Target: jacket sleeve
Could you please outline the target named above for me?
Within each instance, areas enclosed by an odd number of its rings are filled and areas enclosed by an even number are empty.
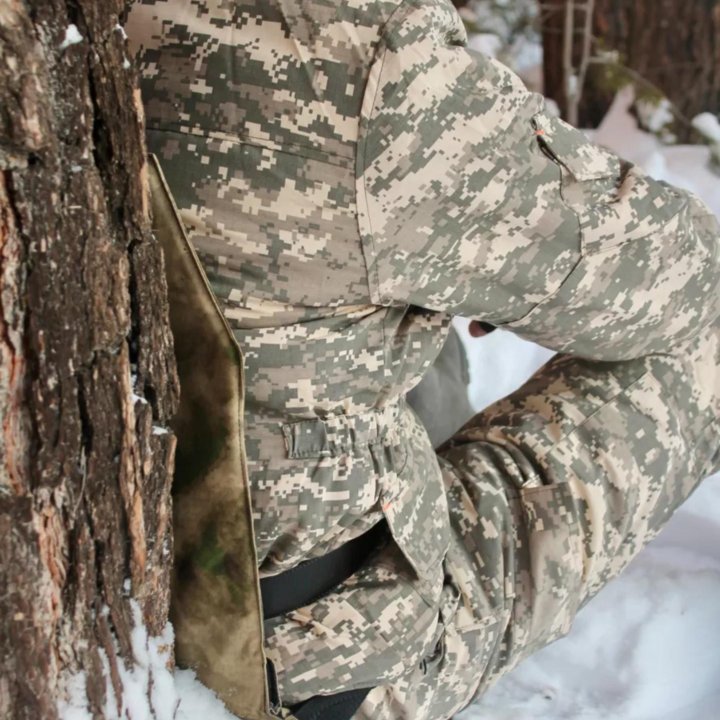
[[[623,359],[666,350],[669,344],[689,339],[720,314],[719,230],[717,220],[697,198],[646,176],[641,170],[589,142],[584,134],[547,113],[542,96],[528,92],[520,80],[501,64],[467,48],[461,20],[446,0],[406,0],[387,26],[365,93],[358,150],[358,216],[374,302],[383,305],[406,303],[504,325],[548,347],[605,360]]]

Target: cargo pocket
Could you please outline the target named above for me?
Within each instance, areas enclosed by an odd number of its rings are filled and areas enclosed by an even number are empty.
[[[581,232],[581,248],[583,255],[607,251],[629,242],[636,241],[657,233],[668,227],[687,202],[686,196],[665,183],[652,180],[628,162],[589,140],[582,131],[577,130],[560,119],[541,112],[532,117],[532,124],[540,150],[560,167],[562,200],[577,214]]]
[[[565,206],[573,212],[577,221],[578,258],[576,264],[554,293],[545,298],[525,316],[508,325],[527,338],[554,350],[604,360],[623,360],[662,350],[679,337],[687,336],[678,319],[685,315],[697,296],[698,288],[711,287],[713,273],[709,266],[708,237],[699,235],[688,216],[692,210],[690,196],[647,176],[640,170],[587,140],[582,133],[543,112],[532,117],[538,153],[544,153],[557,168],[559,187],[555,188]]]
[[[573,181],[582,182],[610,178],[617,179],[620,173],[621,161],[617,156],[601,147],[593,144],[581,131],[574,128],[559,118],[551,116],[546,112],[541,112],[534,115],[531,121],[539,145],[542,151],[563,169],[563,186]]]
[[[432,717],[447,716],[451,708],[465,707],[488,686],[488,676],[487,671],[500,651],[508,618],[505,613],[491,613],[479,618],[469,604],[469,598],[464,598],[451,576],[447,575],[440,600],[438,625],[427,654],[420,662],[418,684],[427,688]]]
[[[512,501],[514,524],[512,561],[506,566],[506,584],[508,599],[512,601],[511,630],[507,651],[510,656],[504,660],[514,662],[569,632],[580,603],[583,574],[583,548],[576,501],[569,486],[563,482],[521,489],[517,498]]]
[[[536,188],[539,195],[557,217],[563,217],[563,224],[555,229],[562,239],[563,252],[570,260],[562,265],[563,272],[548,289],[548,293],[521,316],[495,325],[516,330],[533,329],[537,318],[542,326],[548,307],[552,308],[558,295],[566,284],[577,276],[577,270],[588,251],[588,242],[592,229],[598,225],[606,226],[606,220],[602,217],[616,200],[623,170],[622,161],[612,153],[592,143],[583,133],[544,111],[532,115],[525,126],[534,152],[544,171],[540,173],[542,189]],[[558,350],[562,345],[557,343],[550,327],[538,334],[525,332],[528,338]]]
[[[418,577],[417,591],[430,606],[436,607],[443,587],[443,572],[442,565],[449,543],[449,521],[447,501],[437,458],[427,435],[418,418],[406,408],[399,419],[397,436],[403,451],[403,462],[401,466],[390,467],[381,482],[381,494],[382,508],[394,540]]]
[[[617,201],[619,189],[627,172],[631,166],[600,146],[594,145],[583,133],[557,118],[542,112],[532,117],[532,124],[540,151],[559,167],[561,175],[561,193],[563,201],[577,214],[581,235],[581,254],[585,254],[592,249],[593,232],[605,227],[613,214],[612,205]],[[619,228],[615,227],[611,241],[617,242]]]

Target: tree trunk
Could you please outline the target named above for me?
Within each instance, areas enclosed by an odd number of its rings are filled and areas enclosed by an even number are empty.
[[[84,671],[88,706],[94,719],[122,712],[122,690],[118,662],[132,662],[131,630],[143,621],[151,634],[159,634],[166,625],[171,547],[170,485],[175,439],[165,430],[178,398],[161,253],[150,232],[141,113],[135,74],[126,58],[124,34],[118,25],[124,0],[0,0],[0,512],[0,647],[0,718],[50,720],[58,717],[57,704],[70,679]],[[106,711],[106,700],[118,707]]]
[[[684,117],[690,119],[704,110],[720,114],[720,0],[596,0],[593,24],[596,50],[616,50],[619,54],[621,63],[651,83],[670,99]],[[543,3],[543,38],[545,54],[546,94],[556,100],[565,113],[564,82],[562,51],[565,41],[562,22],[563,6],[572,0],[555,0]],[[621,82],[628,77],[618,66],[593,65],[584,90],[579,124],[594,127],[601,121]],[[682,140],[689,138],[689,128],[681,123],[678,128]]]
[[[567,8],[572,4],[573,0],[540,0],[540,12],[543,47],[543,64],[544,94],[557,103],[564,118],[568,115],[567,81],[564,58],[566,39],[566,18]],[[574,42],[572,57],[574,64],[579,64],[580,42]],[[580,13],[575,14],[575,25],[582,27]]]

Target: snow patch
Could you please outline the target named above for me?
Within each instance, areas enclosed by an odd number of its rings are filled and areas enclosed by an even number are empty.
[[[638,100],[636,106],[645,126],[653,133],[659,133],[668,125],[673,122],[674,118],[673,107],[669,100],[664,98],[657,102],[650,102],[642,100]]]
[[[61,51],[73,45],[81,43],[84,39],[75,24],[70,24],[66,29],[65,37],[60,46]]]
[[[141,610],[136,601],[130,601],[134,623],[131,640],[134,663],[128,667],[122,660],[117,661],[122,688],[122,703],[119,710],[110,677],[110,667],[107,657],[100,651],[106,687],[105,715],[109,720],[176,720],[180,701],[171,667],[174,638],[172,626],[168,623],[159,637],[149,637],[143,622]],[[58,704],[59,720],[91,720],[92,716],[87,706],[86,677],[82,671],[66,679],[64,697]]]
[[[215,693],[201,683],[197,678],[194,672],[190,670],[176,670],[175,675],[175,682],[180,701],[176,720],[227,720],[237,720],[236,716],[229,711]]]
[[[83,671],[72,676],[66,681],[65,688],[66,697],[62,699],[59,704],[58,709],[60,720],[93,720],[92,715],[87,705],[87,695],[86,691],[87,683],[87,677]]]
[[[698,115],[692,120],[693,127],[706,137],[713,143],[720,143],[720,120],[714,114],[707,112]]]
[[[470,36],[468,40],[468,47],[475,51],[494,58],[498,56],[503,47],[503,41],[498,35],[491,33],[478,33]]]

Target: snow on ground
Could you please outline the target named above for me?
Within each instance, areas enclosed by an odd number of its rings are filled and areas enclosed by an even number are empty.
[[[717,720],[720,716],[720,476],[707,480],[677,513],[660,536],[641,553],[622,576],[605,588],[578,616],[570,635],[532,656],[490,690],[479,702],[458,716],[456,720]],[[654,136],[639,131],[632,117],[627,112],[633,93],[621,92],[604,123],[593,135],[595,141],[644,167],[651,175],[696,192],[720,217],[720,179],[707,168],[710,152],[708,147],[684,146],[662,147]],[[466,322],[457,321],[471,358],[472,377],[470,400],[477,409],[505,394],[549,358],[549,352],[499,330],[480,341],[470,339],[464,329]]]
[[[181,699],[178,713],[175,720],[237,720],[236,716],[230,712],[212,691],[202,684],[191,670],[176,670],[175,677],[177,691]]]
[[[634,96],[631,88],[627,88],[618,94],[607,116],[599,128],[591,134],[594,142],[606,146],[621,156],[641,166],[652,176],[696,193],[720,217],[720,177],[710,169],[711,149],[707,146],[694,146],[686,145],[662,146],[653,135],[639,131],[634,119],[627,111],[633,101]],[[697,117],[703,118],[702,125],[710,127],[710,122],[706,119],[707,113]]]
[[[136,602],[132,601],[134,626],[131,637],[132,648],[135,664],[128,668],[120,658],[117,667],[122,690],[119,703],[110,680],[110,665],[104,652],[100,650],[106,684],[106,698],[104,716],[110,720],[190,720],[190,716],[184,717],[178,711],[180,703],[177,690],[181,686],[178,674],[170,671],[174,638],[172,626],[168,622],[161,636],[149,637],[142,621],[142,612]],[[58,703],[59,720],[92,720],[93,716],[87,705],[86,676],[83,672],[60,679],[64,692]],[[205,720],[226,720],[222,714],[210,714]],[[200,696],[203,688],[199,683],[193,694]],[[192,720],[200,720],[201,715],[195,715]],[[216,704],[223,708],[219,701],[215,699]],[[107,606],[102,612],[109,613]]]

